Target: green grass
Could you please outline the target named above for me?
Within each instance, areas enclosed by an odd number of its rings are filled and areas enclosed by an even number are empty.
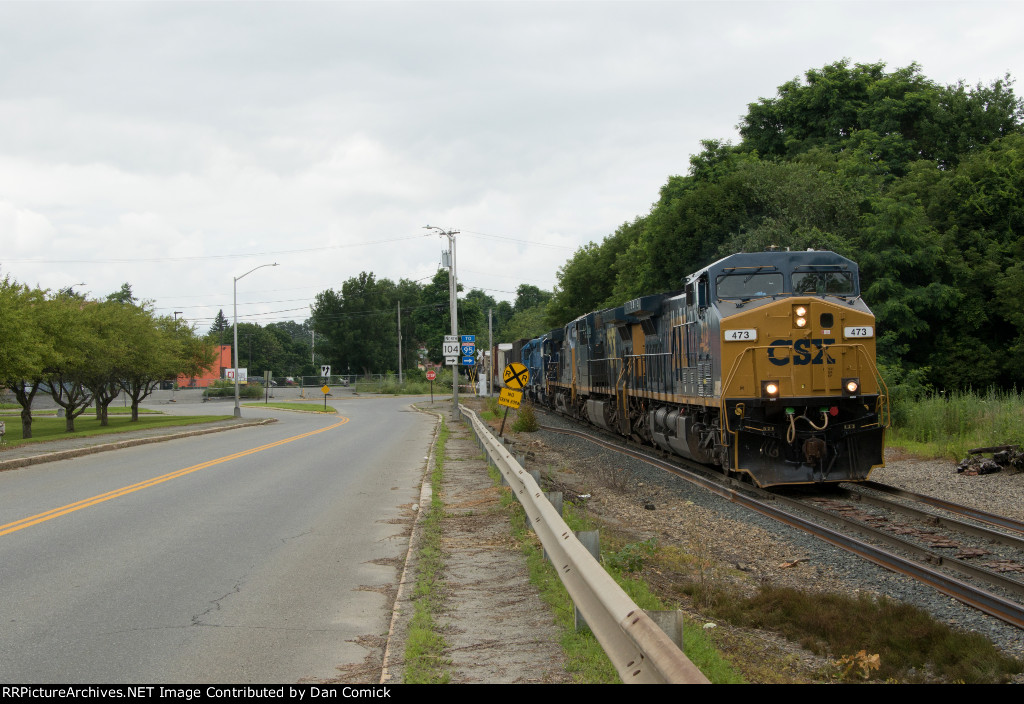
[[[541,599],[551,608],[560,632],[560,642],[567,659],[566,668],[578,683],[597,683],[608,684],[621,682],[613,665],[592,633],[576,630],[573,603],[550,561],[545,558],[538,540],[526,524],[526,515],[511,490],[503,492],[502,505],[509,511],[513,534],[526,558],[531,580],[538,590]],[[684,626],[684,639],[687,657],[714,683],[742,683],[742,678],[720,654],[699,625],[687,620]],[[639,607],[651,610],[664,610],[669,609],[649,589],[644,581],[610,568],[609,573]],[[599,528],[593,519],[584,512],[567,503],[563,507],[564,519],[573,531],[595,530]],[[496,483],[500,480],[497,470],[492,467],[491,474]]]
[[[509,511],[513,537],[520,545],[526,560],[531,582],[537,587],[541,600],[551,608],[560,634],[560,644],[566,656],[566,669],[577,683],[621,683],[616,670],[591,632],[575,630],[574,608],[572,601],[553,567],[545,557],[536,537],[527,527],[526,514],[512,492],[506,489],[503,493],[502,503]]]
[[[884,681],[923,682],[928,672],[945,682],[984,683],[1006,682],[1024,667],[1021,662],[999,652],[991,642],[977,634],[957,631],[935,620],[921,609],[888,599],[877,599],[867,595],[815,594],[787,588],[763,586],[755,596],[747,598],[723,591],[712,599],[711,613],[717,618],[739,626],[776,631],[815,653],[836,659],[853,656],[861,651],[879,655],[879,669],[870,673],[871,679]],[[846,676],[859,680],[860,676],[855,670]]]
[[[447,669],[448,663],[443,654],[447,645],[435,618],[443,604],[443,572],[444,566],[441,546],[443,530],[442,521],[444,513],[440,490],[443,477],[446,442],[450,434],[446,424],[442,418],[435,450],[435,465],[431,472],[432,499],[423,522],[423,532],[418,553],[415,582],[412,598],[414,610],[405,647],[405,667],[403,677],[404,683],[447,683],[451,677]]]
[[[893,410],[893,426],[889,432],[888,443],[918,455],[962,459],[971,448],[1008,444],[1024,444],[1024,394],[1018,391],[1002,391],[991,389],[985,393],[969,392],[954,392],[947,394],[928,394],[915,399],[903,400]]]
[[[131,422],[130,415],[112,414],[108,417],[109,426],[101,426],[95,416],[87,412],[75,420],[76,432],[70,433],[65,432],[65,419],[52,417],[34,418],[32,426],[32,438],[26,441],[22,437],[21,421],[7,422],[7,433],[4,437],[3,447],[8,447],[71,438],[99,436],[107,434],[129,432],[162,427],[184,426],[207,423],[228,419],[233,416],[176,416],[161,414],[142,417],[136,422]]]
[[[336,409],[329,405],[325,407],[322,401],[318,402],[297,402],[299,403],[285,402],[251,403],[242,404],[243,406],[256,408],[265,407],[287,410],[328,413],[337,413]]]

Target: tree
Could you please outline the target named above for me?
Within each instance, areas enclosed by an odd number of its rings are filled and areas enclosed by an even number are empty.
[[[80,374],[81,382],[90,393],[96,405],[96,413],[102,427],[108,425],[107,408],[121,390],[120,376],[128,349],[133,342],[128,322],[132,304],[123,302],[119,299],[108,297],[106,301],[92,302],[82,308],[83,321],[92,333],[86,337],[87,344]]]
[[[517,288],[517,296],[513,306],[514,313],[519,313],[532,308],[545,305],[554,295],[550,292],[544,291],[533,285],[527,284],[520,284]]]
[[[54,341],[54,352],[44,370],[44,380],[55,403],[64,408],[66,432],[74,432],[74,420],[92,403],[92,397],[85,384],[85,378],[88,371],[88,351],[98,344],[96,337],[82,312],[86,306],[95,305],[76,296],[59,295],[47,301],[45,308],[46,314],[42,320],[42,331]]]
[[[131,399],[132,422],[138,422],[140,403],[154,391],[162,380],[175,379],[179,376],[195,376],[211,366],[215,357],[211,342],[207,339],[199,338],[185,320],[168,316],[154,317],[148,307],[131,306],[128,327],[133,342],[128,351],[119,374],[121,386]]]
[[[222,309],[220,309],[217,314],[211,327],[208,334],[211,336],[218,336],[222,341],[223,337],[223,333],[231,328],[231,324],[224,314]]]
[[[118,291],[108,295],[105,300],[109,302],[114,302],[124,304],[134,304],[137,300],[132,291],[131,284],[125,282]]]
[[[32,403],[42,381],[43,370],[53,353],[52,339],[40,333],[40,320],[45,299],[45,292],[19,284],[6,277],[0,281],[0,385],[12,391],[21,407],[22,438],[32,438]]]
[[[438,270],[430,283],[422,288],[420,295],[420,303],[412,316],[415,326],[417,339],[428,350],[428,358],[436,363],[443,362],[442,345],[444,336],[451,333],[450,314],[449,274],[447,269]]]
[[[402,303],[403,367],[416,363],[414,340],[421,339],[413,325],[419,321],[417,317],[420,292],[418,284],[403,279],[397,284],[387,279],[377,280],[372,273],[362,272],[359,276],[351,278],[342,284],[341,291],[328,290],[317,295],[311,317],[312,328],[324,341],[318,345],[318,357],[323,349],[323,355],[337,370],[354,368],[368,374],[374,371],[395,370],[398,365],[398,303]]]

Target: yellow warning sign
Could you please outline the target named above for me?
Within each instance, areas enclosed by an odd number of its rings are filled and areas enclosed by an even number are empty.
[[[331,391],[330,390],[329,386],[325,385],[321,388],[322,393],[327,394]]]
[[[527,385],[529,378],[529,373],[526,367],[520,363],[513,362],[507,365],[503,372],[503,379],[506,386],[511,389],[522,389]]]
[[[513,409],[518,409],[520,405],[522,397],[522,392],[513,390],[508,388],[504,388],[500,390],[498,405],[509,407]]]

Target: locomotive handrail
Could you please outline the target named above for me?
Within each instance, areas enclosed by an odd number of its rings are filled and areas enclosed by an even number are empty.
[[[533,478],[494,437],[473,411],[460,404],[460,410],[469,420],[488,456],[488,461],[499,469],[523,506],[529,521],[572,599],[618,672],[624,683],[656,683],[709,684],[708,679],[630,598],[584,547],[547,499]]]

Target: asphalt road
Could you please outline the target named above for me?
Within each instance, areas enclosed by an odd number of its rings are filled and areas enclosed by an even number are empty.
[[[338,402],[339,416],[276,412],[279,423],[99,454],[0,473],[0,681],[11,682],[288,682],[331,679],[339,665],[361,662],[369,650],[353,641],[386,633],[391,607],[385,590],[397,580],[396,561],[407,552],[404,520],[415,501],[435,420],[408,408],[409,400],[383,398]],[[231,412],[212,403],[202,405],[205,412]],[[247,418],[273,412],[244,408]],[[176,403],[175,412],[198,411]]]

